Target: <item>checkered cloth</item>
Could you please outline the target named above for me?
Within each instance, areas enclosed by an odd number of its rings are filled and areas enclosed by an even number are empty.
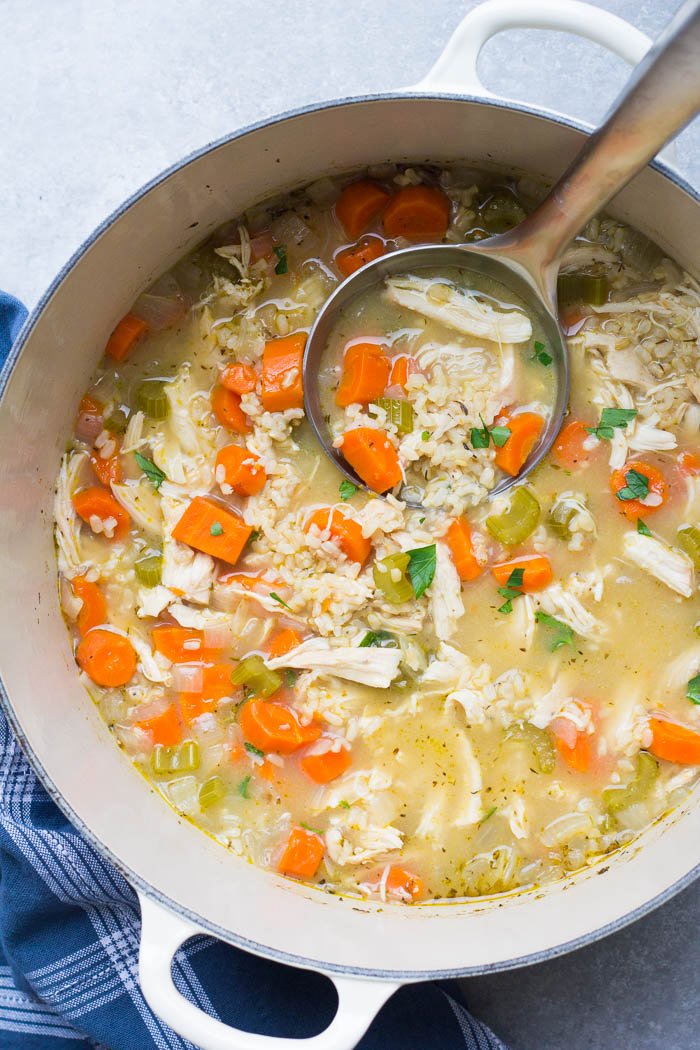
[[[0,712],[0,1047],[4,1050],[145,1050],[183,1050],[192,1046],[151,1013],[140,990],[137,969],[140,920],[136,894],[122,876],[85,841],[51,801],[28,764],[5,719]],[[235,1026],[263,1034],[301,1038],[315,1034],[331,1021],[335,1008],[335,994],[326,978],[262,959],[206,937],[198,937],[177,953],[173,970],[175,983],[182,994],[206,1011]],[[365,1050],[501,1050],[508,1050],[492,1032],[468,1013],[455,983],[425,983],[400,989],[384,1007],[359,1046]],[[0,364],[4,361],[26,313],[21,304],[0,292]]]

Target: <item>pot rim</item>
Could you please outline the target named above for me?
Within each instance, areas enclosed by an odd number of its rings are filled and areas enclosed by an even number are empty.
[[[661,905],[700,877],[700,862],[674,883],[632,911],[609,923],[562,944],[504,961],[442,970],[390,970],[341,965],[289,953],[244,937],[204,918],[173,900],[135,872],[104,844],[68,803],[42,764],[20,724],[3,681],[0,676],[0,706],[37,777],[51,799],[92,847],[121,873],[131,886],[177,915],[199,926],[202,931],[244,950],[284,964],[317,971],[390,981],[415,981],[473,976],[519,968],[554,958],[596,941],[632,923]],[[308,114],[359,104],[413,99],[472,103],[517,111],[588,134],[593,128],[586,122],[524,103],[469,94],[399,90],[338,98],[297,107],[254,122],[199,147],[164,169],[132,193],[97,226],[69,257],[26,318],[0,372],[0,402],[15,365],[44,308],[76,264],[104,232],[117,222],[130,207],[181,168],[217,149],[259,130]],[[700,204],[700,194],[678,171],[661,161],[655,159],[648,166],[670,180],[696,202]]]

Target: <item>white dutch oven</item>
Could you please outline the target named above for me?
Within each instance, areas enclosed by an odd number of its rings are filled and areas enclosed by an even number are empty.
[[[143,288],[222,222],[261,199],[328,174],[386,160],[446,163],[463,160],[476,167],[554,179],[580,148],[586,132],[565,118],[494,98],[478,83],[475,60],[487,38],[512,26],[565,29],[591,38],[634,64],[650,46],[647,38],[613,15],[571,0],[491,0],[465,18],[427,79],[410,91],[330,103],[280,117],[230,136],[171,169],[131,199],[95,232],[60,274],[29,319],[1,378],[4,392],[0,406],[0,579],[0,664],[5,712],[48,791],[84,835],[123,872],[140,894],[142,910],[141,983],[149,1004],[182,1035],[207,1050],[279,1050],[299,1045],[310,1050],[348,1050],[357,1043],[382,1004],[401,983],[514,967],[556,955],[610,932],[667,899],[700,872],[700,807],[689,801],[635,844],[579,875],[543,891],[474,902],[451,902],[410,908],[390,907],[332,897],[252,867],[178,817],[120,753],[79,681],[58,604],[51,522],[54,479],[78,403],[111,329]],[[202,1013],[177,993],[169,972],[173,953],[185,939],[206,931],[242,948],[329,975],[338,989],[339,1010],[327,1031],[308,1040],[273,1039],[235,1031]],[[640,228],[696,273],[700,270],[699,199],[671,169],[656,164],[642,172],[614,202],[613,213]]]

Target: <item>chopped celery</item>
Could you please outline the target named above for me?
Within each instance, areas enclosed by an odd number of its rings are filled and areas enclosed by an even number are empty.
[[[549,530],[558,538],[567,542],[571,537],[569,525],[576,512],[575,508],[565,501],[555,501],[551,510],[547,517],[546,523]]]
[[[700,571],[700,527],[692,525],[688,525],[681,527],[678,531],[678,543],[683,550],[690,558],[693,563],[696,570]]]
[[[104,429],[113,434],[123,434],[126,430],[128,424],[127,415],[120,409],[116,409],[104,422]]]
[[[659,764],[648,752],[640,751],[637,757],[636,769],[634,778],[625,786],[618,786],[605,789],[602,794],[603,801],[608,811],[613,814],[645,799],[649,793],[659,773]]]
[[[528,722],[518,722],[510,725],[505,732],[505,739],[523,742],[532,748],[537,762],[539,773],[550,773],[555,769],[556,754],[553,742],[549,733]]]
[[[220,801],[226,795],[226,788],[223,779],[216,774],[204,782],[199,789],[198,800],[201,808],[206,809]]]
[[[258,655],[253,655],[243,658],[231,675],[232,684],[246,686],[258,697],[264,698],[270,696],[278,690],[283,684],[283,678],[279,673],[266,667],[262,657]]]
[[[492,234],[504,233],[517,225],[525,219],[526,215],[525,211],[512,194],[505,192],[500,192],[494,194],[480,209],[481,216],[485,227]]]
[[[509,508],[504,512],[498,515],[491,515],[486,520],[487,527],[494,537],[507,546],[514,546],[523,542],[536,528],[539,522],[540,514],[540,504],[531,492],[527,488],[519,487],[513,490]]]
[[[177,772],[187,772],[198,768],[200,761],[198,741],[188,740],[179,745],[166,747],[162,745],[155,745],[151,757],[151,766],[154,773],[159,774],[165,774]]]
[[[659,246],[637,230],[628,228],[624,236],[620,250],[621,257],[626,264],[633,266],[640,272],[647,273],[659,265],[663,258],[663,253]]]
[[[407,553],[398,553],[386,557],[374,564],[373,575],[375,585],[383,594],[387,601],[393,604],[400,604],[414,598],[414,589],[408,574],[408,568],[411,556]]]
[[[559,275],[557,286],[558,301],[560,305],[568,305],[579,302],[596,305],[603,305],[607,300],[609,288],[607,276],[596,276],[584,273],[566,273]]]
[[[134,564],[134,568],[138,581],[144,586],[150,588],[154,587],[160,584],[161,580],[162,564],[162,556],[157,554],[150,554],[138,559]]]
[[[145,380],[136,388],[134,400],[137,408],[149,418],[155,420],[163,420],[169,416],[169,404],[167,396],[164,390],[164,382],[160,380]]]
[[[410,402],[404,399],[382,398],[378,398],[374,403],[386,412],[387,422],[396,426],[399,433],[410,433],[413,429],[413,408]]]

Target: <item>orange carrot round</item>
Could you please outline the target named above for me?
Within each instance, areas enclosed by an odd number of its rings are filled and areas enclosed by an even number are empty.
[[[105,629],[95,628],[88,632],[78,645],[76,653],[77,662],[82,669],[95,683],[106,688],[115,688],[126,684],[133,676],[136,670],[137,659],[135,650],[127,638]]]
[[[422,185],[405,187],[394,196],[388,205],[383,218],[384,229],[389,238],[403,237],[411,241],[442,240],[449,224],[450,206],[449,199],[439,190]]]
[[[361,180],[347,186],[341,193],[335,205],[335,213],[338,220],[344,229],[348,237],[355,239],[359,237],[384,208],[390,199],[389,193],[374,183],[368,180]]]
[[[293,649],[300,645],[302,640],[299,634],[294,629],[283,629],[273,638],[269,648],[269,654],[270,658],[278,658],[285,655]]]
[[[423,883],[420,877],[406,868],[393,865],[387,874],[385,885],[387,896],[400,900],[406,903],[419,899],[423,894],[424,890]],[[374,872],[367,881],[375,892],[379,890],[384,874],[384,868]]]
[[[461,580],[470,581],[480,576],[483,570],[483,566],[477,559],[475,555],[471,535],[471,529],[465,517],[453,520],[448,530],[446,538],[455,567]]]
[[[257,383],[257,375],[253,367],[244,363],[234,363],[226,367],[220,378],[220,384],[225,388],[239,395],[254,391]]]
[[[344,457],[362,480],[375,492],[382,494],[402,481],[403,476],[397,452],[385,434],[377,429],[366,427],[359,427],[344,433],[342,441],[341,450]]]
[[[185,663],[214,660],[223,652],[221,648],[206,647],[204,640],[204,631],[196,628],[188,628],[173,624],[163,624],[153,627],[152,634],[153,644],[156,650],[163,655],[173,663]]]
[[[371,542],[363,536],[361,525],[337,508],[330,509],[320,509],[311,514],[306,522],[305,531],[308,532],[313,525],[321,532],[329,531],[332,539],[336,542],[347,558],[362,565],[369,556],[371,549]]]
[[[556,458],[561,465],[570,470],[587,463],[596,450],[585,448],[585,443],[591,436],[586,429],[587,424],[578,420],[569,423],[561,429],[553,446],[553,451]]]
[[[320,736],[321,730],[317,725],[301,725],[292,709],[276,703],[253,699],[245,703],[240,712],[239,723],[245,739],[255,747],[263,751],[276,752],[283,754],[290,754],[307,744],[314,742]]]
[[[121,478],[120,460],[118,452],[105,459],[97,453],[93,453],[90,457],[91,464],[96,475],[101,484],[107,487],[113,482],[118,483]]]
[[[269,341],[265,345],[263,353],[262,376],[262,403],[266,411],[283,411],[288,409],[304,407],[302,368],[304,351],[308,335],[304,332],[297,332],[289,336]]]
[[[368,263],[384,255],[386,251],[385,242],[379,237],[372,235],[368,235],[356,243],[338,251],[334,257],[334,261],[343,276],[348,277]]]
[[[105,348],[105,353],[118,362],[122,362],[145,336],[148,331],[148,325],[146,321],[132,314],[127,314],[118,324],[112,333]]]
[[[530,554],[510,559],[492,566],[492,572],[498,584],[505,587],[512,572],[517,569],[523,569],[523,579],[522,590],[528,592],[540,590],[551,584],[553,574],[549,560],[544,555]]]
[[[687,476],[696,476],[700,474],[700,456],[695,452],[691,450],[685,450],[678,455],[678,463],[681,473]]]
[[[540,415],[524,412],[507,419],[502,425],[506,426],[511,432],[509,436],[502,447],[498,448],[495,457],[496,466],[513,477],[518,474],[533,449],[544,426],[544,420]]]
[[[212,391],[211,400],[212,410],[218,422],[228,429],[238,433],[245,433],[251,429],[249,420],[241,408],[240,395],[219,384]]]
[[[316,874],[324,853],[324,842],[320,835],[301,828],[294,828],[291,832],[284,851],[278,863],[278,871],[283,874],[301,878],[311,878]]]
[[[420,367],[413,357],[403,354],[393,358],[389,382],[389,386],[399,386],[406,391],[407,382],[409,377],[420,372]]]
[[[656,467],[641,461],[632,461],[627,463],[620,469],[613,472],[610,481],[611,490],[615,496],[628,487],[627,474],[631,471],[644,475],[648,481],[649,494],[654,494],[658,498],[658,502],[648,505],[637,499],[625,500],[616,499],[618,508],[630,521],[634,521],[640,517],[645,517],[659,510],[666,502],[668,498],[668,487],[662,474]]]
[[[112,521],[116,523],[113,527],[112,535],[106,538],[121,541],[128,536],[130,518],[127,513],[110,493],[105,488],[97,487],[91,487],[77,492],[73,497],[73,504],[78,516],[88,524],[92,525],[92,519],[98,519],[103,523]]]
[[[374,343],[358,343],[347,348],[343,361],[343,374],[335,396],[336,403],[343,408],[353,403],[366,404],[382,396],[389,380],[391,365],[389,358],[384,355],[382,346]]]
[[[88,580],[85,576],[75,577],[71,582],[75,595],[81,599],[83,603],[77,616],[76,624],[81,637],[87,634],[87,632],[107,621],[107,605],[104,595],[96,583]]]
[[[167,747],[175,745],[182,740],[182,731],[178,715],[174,705],[171,705],[160,714],[136,723],[136,727],[147,733],[150,737],[153,745],[161,745]]]
[[[659,718],[651,718],[649,724],[653,737],[649,750],[655,757],[681,764],[700,764],[700,734],[686,726]]]
[[[223,470],[225,483],[231,486],[238,495],[254,495],[262,489],[267,479],[267,474],[258,457],[246,448],[238,445],[229,445],[219,450],[215,463],[217,476],[220,466]]]
[[[342,748],[337,751],[329,750],[323,753],[309,755],[303,758],[300,764],[303,771],[314,781],[320,784],[327,783],[341,775],[351,766],[351,757],[348,749]]]

